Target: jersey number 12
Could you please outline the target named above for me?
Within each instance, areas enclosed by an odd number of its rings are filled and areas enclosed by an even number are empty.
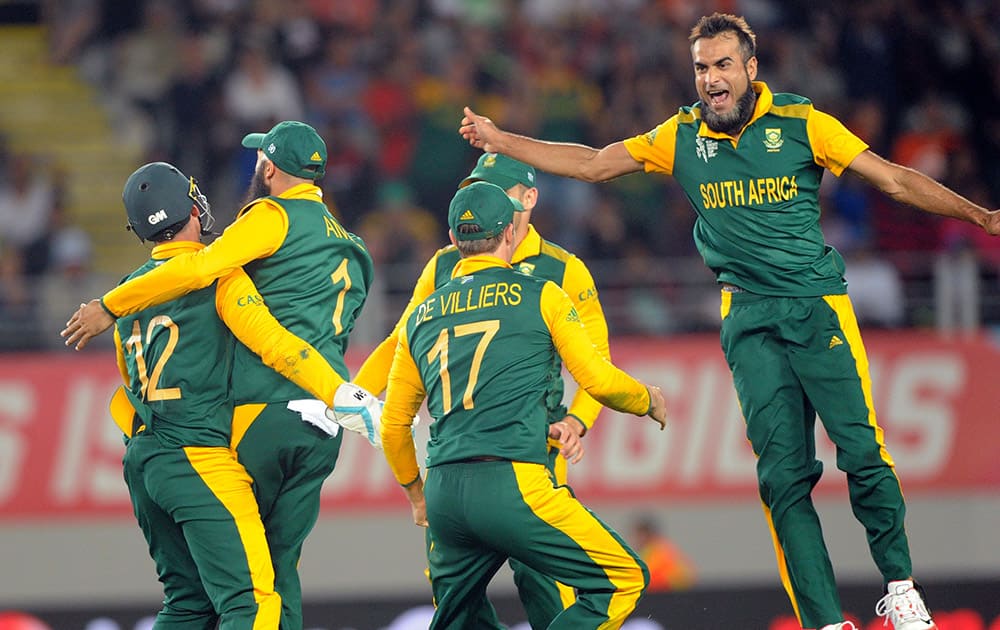
[[[125,344],[126,350],[134,353],[142,394],[147,402],[180,399],[182,395],[179,387],[159,388],[159,379],[166,364],[172,355],[179,338],[179,328],[168,315],[158,315],[149,321],[146,337],[146,345],[150,342],[156,326],[161,325],[168,329],[169,335],[165,348],[154,366],[151,376],[148,372],[144,356],[142,336],[139,321],[134,321],[132,333]]]

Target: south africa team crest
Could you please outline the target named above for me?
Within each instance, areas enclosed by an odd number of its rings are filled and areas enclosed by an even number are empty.
[[[763,143],[768,152],[778,152],[783,145],[782,130],[779,128],[766,128],[765,130]]]

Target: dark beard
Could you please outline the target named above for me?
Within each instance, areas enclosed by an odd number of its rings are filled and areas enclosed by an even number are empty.
[[[701,115],[707,127],[714,132],[735,136],[751,118],[754,111],[756,99],[756,93],[749,82],[745,92],[738,100],[734,108],[727,115],[719,115],[714,113],[707,104],[703,104]]]
[[[256,199],[270,195],[270,186],[265,182],[262,167],[255,170],[241,206],[245,206]]]

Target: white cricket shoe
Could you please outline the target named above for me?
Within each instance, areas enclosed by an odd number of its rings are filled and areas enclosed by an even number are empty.
[[[936,630],[936,626],[933,621],[921,594],[914,584],[912,580],[891,581],[887,588],[888,593],[877,603],[875,610],[876,615],[884,617],[884,625],[891,623],[894,630]]]
[[[858,630],[854,623],[850,621],[846,621],[839,623],[826,625],[818,630]]]

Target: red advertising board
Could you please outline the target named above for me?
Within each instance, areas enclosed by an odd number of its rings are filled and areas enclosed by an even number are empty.
[[[612,345],[615,362],[634,375],[663,388],[670,408],[668,429],[660,433],[652,423],[605,410],[586,440],[586,459],[571,471],[571,485],[585,501],[726,501],[755,496],[754,457],[746,440],[729,373],[714,335],[668,339],[616,340]],[[107,402],[120,381],[112,355],[96,354],[0,355],[0,521],[130,515],[128,497],[121,474],[122,439],[107,413]],[[1000,347],[987,336],[948,341],[927,332],[869,334],[866,339],[874,380],[874,398],[885,437],[907,494],[994,491],[1000,488],[1000,459],[988,445],[1000,444]],[[324,510],[340,512],[406,508],[406,503],[381,455],[356,436],[347,435],[336,470],[325,487]],[[818,492],[834,490],[844,477],[835,470],[835,451],[820,428],[819,454],[828,467]],[[350,362],[356,367],[363,355],[352,353]]]

